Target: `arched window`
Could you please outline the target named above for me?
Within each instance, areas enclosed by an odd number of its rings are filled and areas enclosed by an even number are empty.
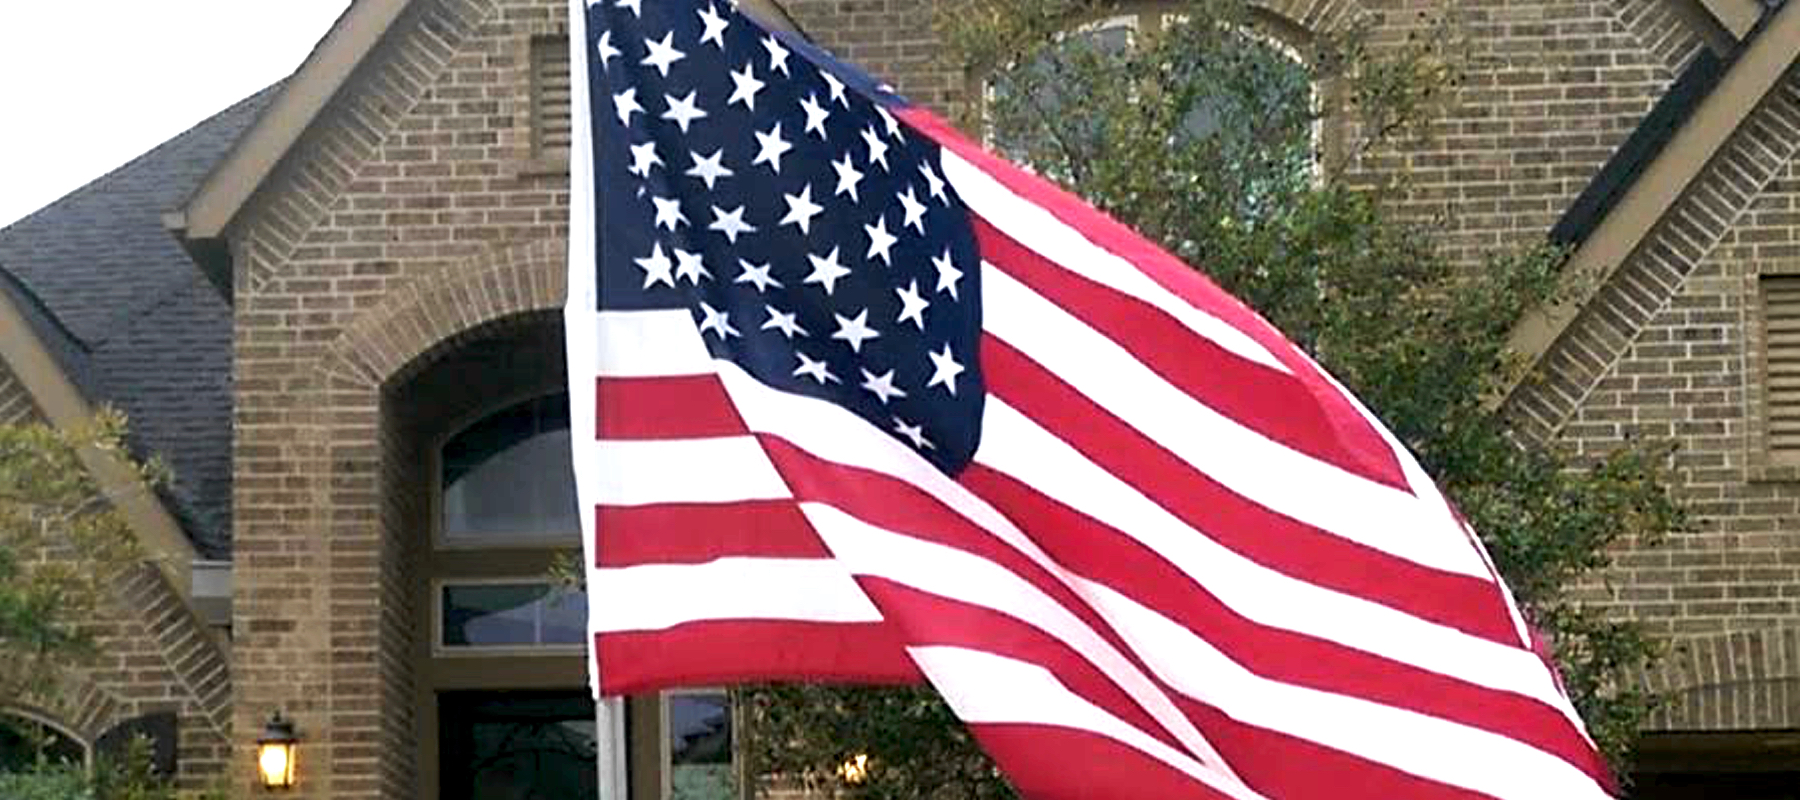
[[[1236,215],[1253,219],[1265,211],[1270,198],[1310,186],[1319,176],[1323,152],[1322,95],[1314,70],[1294,45],[1272,33],[1282,27],[1252,15],[1233,23],[1191,19],[1163,11],[1143,11],[1094,21],[1060,34],[1025,61],[995,71],[987,81],[985,116],[990,142],[1007,156],[1056,179],[1104,191],[1106,168],[1123,147],[1155,147],[1168,151],[1172,171],[1225,176],[1237,203]]]
[[[54,722],[38,715],[22,711],[0,710],[0,773],[19,771],[31,768],[41,763],[72,765],[86,765],[91,753],[89,746],[71,732]]]
[[[568,395],[564,392],[523,401],[485,417],[449,437],[441,449],[441,544],[453,546],[503,546],[577,543],[580,528],[571,462]]]

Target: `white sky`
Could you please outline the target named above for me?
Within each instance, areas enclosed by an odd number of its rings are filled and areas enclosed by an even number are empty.
[[[248,95],[294,72],[350,0],[0,0],[0,149],[0,228],[115,168]]]

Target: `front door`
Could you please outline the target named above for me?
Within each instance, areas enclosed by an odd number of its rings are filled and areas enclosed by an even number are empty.
[[[568,692],[512,691],[448,692],[439,694],[440,789],[443,800],[597,800],[596,732],[595,705],[584,690]]]

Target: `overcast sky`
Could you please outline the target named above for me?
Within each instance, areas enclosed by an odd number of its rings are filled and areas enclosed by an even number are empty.
[[[0,0],[0,177],[0,228],[115,168],[248,95],[294,72],[350,0]]]

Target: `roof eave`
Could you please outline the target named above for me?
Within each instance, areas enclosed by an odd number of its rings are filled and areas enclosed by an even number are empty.
[[[408,5],[412,0],[356,0],[338,19],[276,97],[201,184],[183,209],[173,215],[176,226],[188,240],[218,240],[243,206]]]
[[[1800,2],[1789,2],[1765,19],[1713,88],[1655,157],[1623,193],[1619,200],[1572,252],[1564,268],[1569,291],[1559,293],[1558,300],[1527,313],[1512,330],[1507,346],[1530,366],[1507,393],[1515,392],[1583,308],[1661,220],[1742,123],[1800,56]]]
[[[80,453],[81,460],[100,485],[108,488],[109,501],[126,519],[150,558],[185,600],[191,595],[192,564],[198,556],[194,546],[163,501],[119,455],[92,449]],[[0,359],[24,387],[49,423],[63,429],[81,425],[93,416],[93,407],[67,374],[9,294],[0,291]]]
[[[207,177],[182,209],[165,218],[165,225],[186,241],[217,242],[224,240],[226,228],[399,17],[413,0],[355,0],[291,77],[278,96]],[[775,0],[741,0],[740,8],[767,26],[805,37],[794,20]],[[209,277],[229,294],[230,279],[228,266],[222,276],[207,266]]]

